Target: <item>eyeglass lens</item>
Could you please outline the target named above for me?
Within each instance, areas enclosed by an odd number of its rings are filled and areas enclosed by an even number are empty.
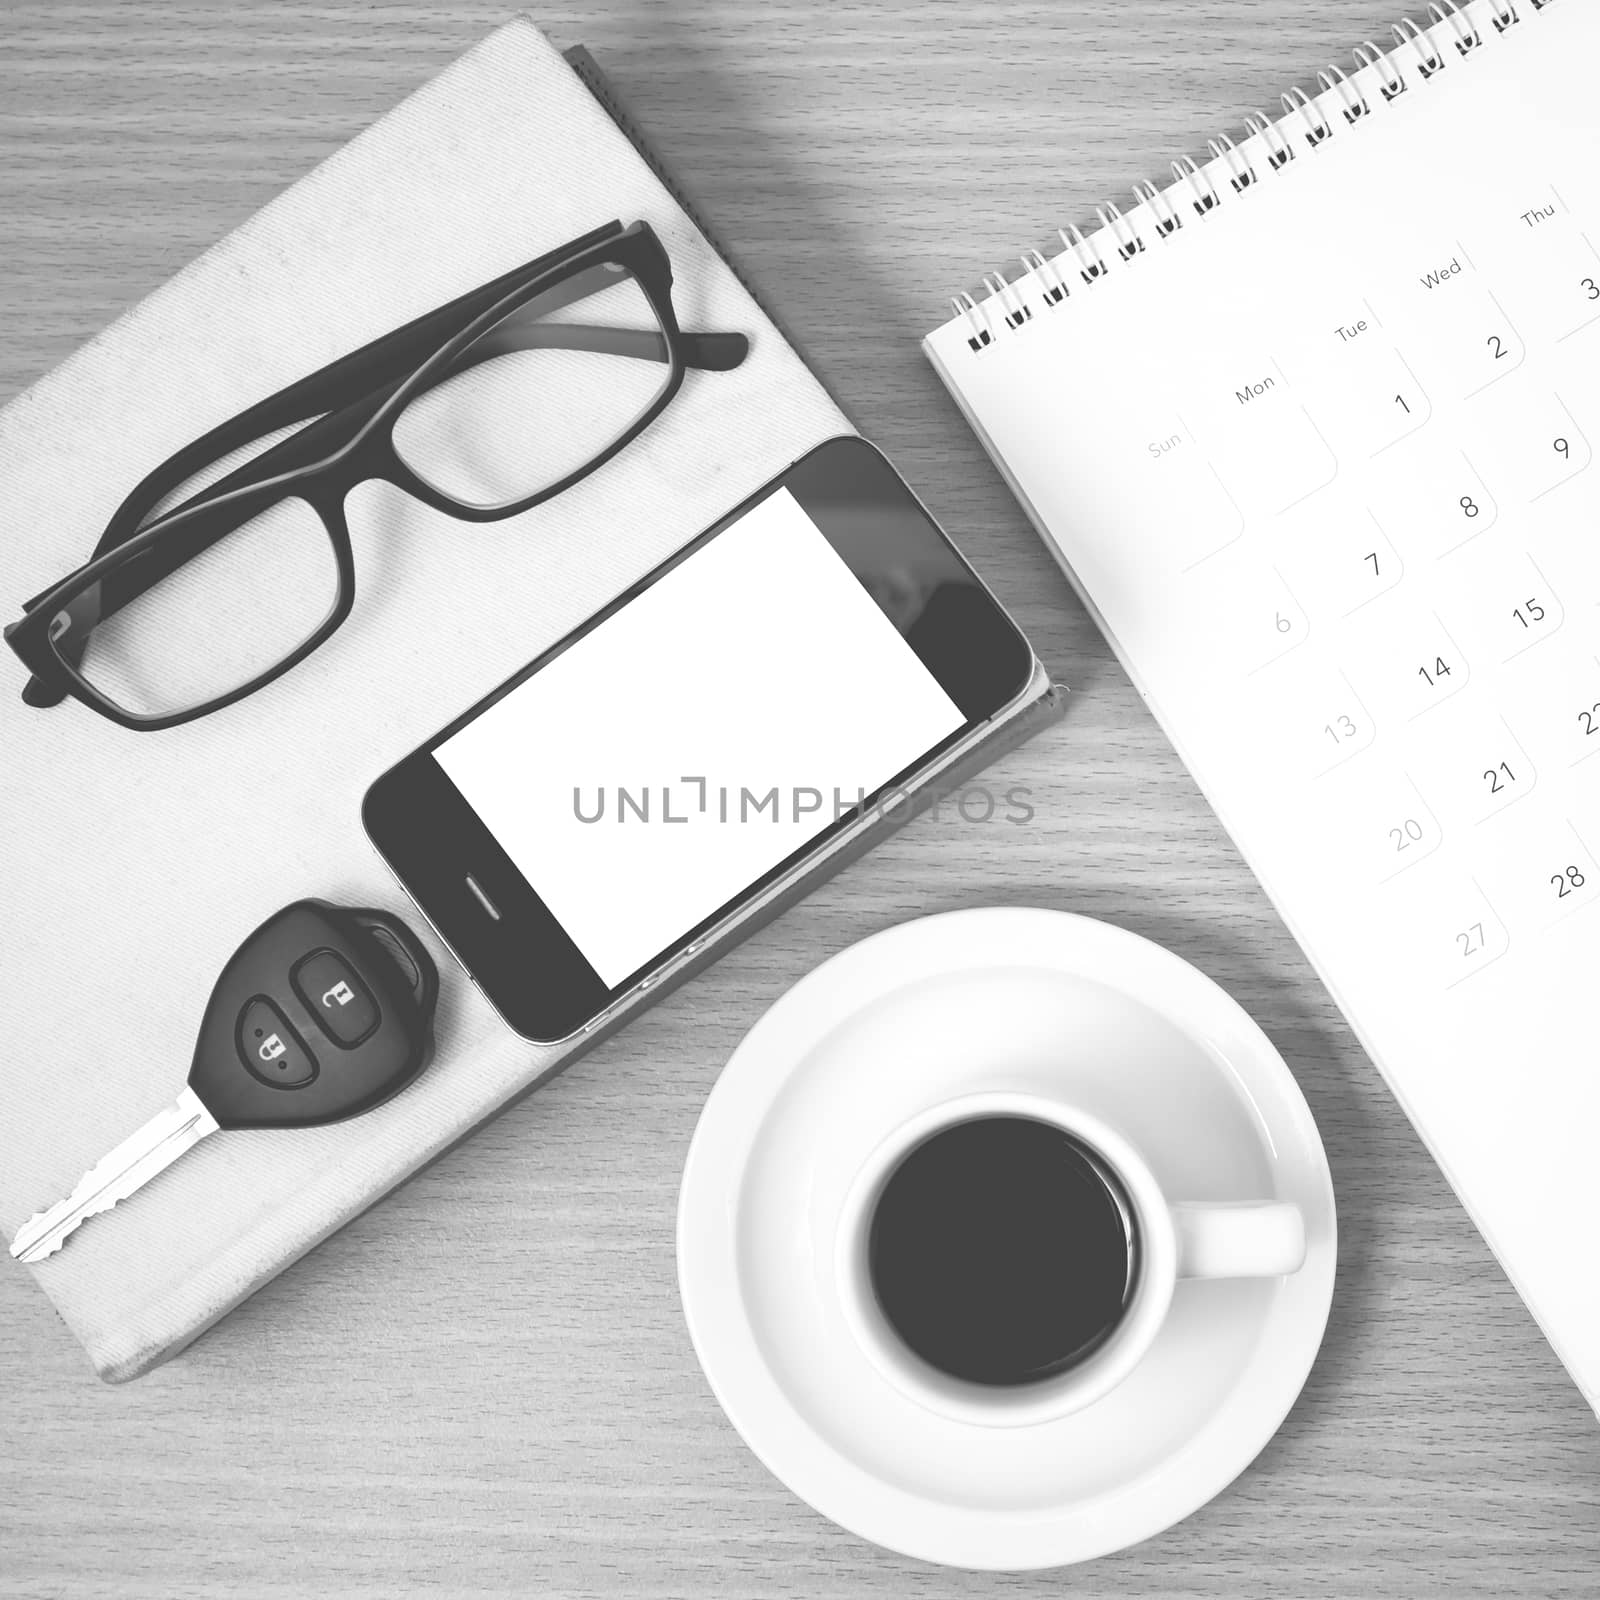
[[[528,498],[585,468],[634,426],[658,398],[671,376],[667,342],[650,300],[632,274],[616,263],[601,263],[552,286],[509,313],[458,356],[437,381],[413,399],[397,419],[392,439],[400,459],[434,490],[473,508],[494,509]]]
[[[303,644],[326,619],[338,596],[338,573],[333,545],[318,513],[302,499],[278,501],[217,536],[225,511],[196,530],[197,554],[145,588],[138,558],[103,580],[104,593],[87,597],[105,612],[88,634],[78,669],[87,684],[121,709],[139,716],[163,716],[205,704],[257,679]]]

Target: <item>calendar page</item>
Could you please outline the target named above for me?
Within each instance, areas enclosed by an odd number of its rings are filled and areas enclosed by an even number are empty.
[[[1600,1209],[1600,1038],[1594,1004],[1600,962],[1600,219],[1595,71],[1600,59],[1600,9],[1577,0],[1479,2],[1323,78],[1319,94],[1286,96],[1283,117],[1174,170],[1176,179],[1051,256],[1032,255],[927,340],[928,352],[1587,1396],[1600,1398],[1600,1283],[1588,1224]]]

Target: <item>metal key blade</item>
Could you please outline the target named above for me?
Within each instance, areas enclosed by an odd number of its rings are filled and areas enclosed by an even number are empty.
[[[19,1230],[9,1249],[13,1257],[26,1263],[42,1260],[61,1248],[70,1234],[86,1219],[110,1208],[158,1175],[205,1136],[218,1130],[218,1123],[191,1089],[186,1086],[175,1101],[91,1168],[67,1198],[30,1218]]]

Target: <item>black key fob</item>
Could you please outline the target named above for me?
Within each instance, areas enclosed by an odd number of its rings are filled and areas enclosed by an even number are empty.
[[[199,1032],[188,1083],[222,1128],[309,1126],[339,1121],[374,1108],[410,1083],[431,1060],[438,977],[432,958],[407,926],[389,913],[305,900],[289,905],[262,924],[235,952],[216,983]]]

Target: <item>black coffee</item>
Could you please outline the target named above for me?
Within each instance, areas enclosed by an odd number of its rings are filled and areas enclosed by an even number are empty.
[[[1049,1124],[1022,1117],[990,1117],[954,1124],[915,1148],[889,1177],[870,1224],[867,1261],[881,1311],[906,1345],[931,1365],[957,1378],[986,1385],[1019,1385],[1057,1375],[1092,1353],[1119,1324],[1131,1288],[1133,1249],[1121,1196],[1111,1177],[1073,1138]]]

